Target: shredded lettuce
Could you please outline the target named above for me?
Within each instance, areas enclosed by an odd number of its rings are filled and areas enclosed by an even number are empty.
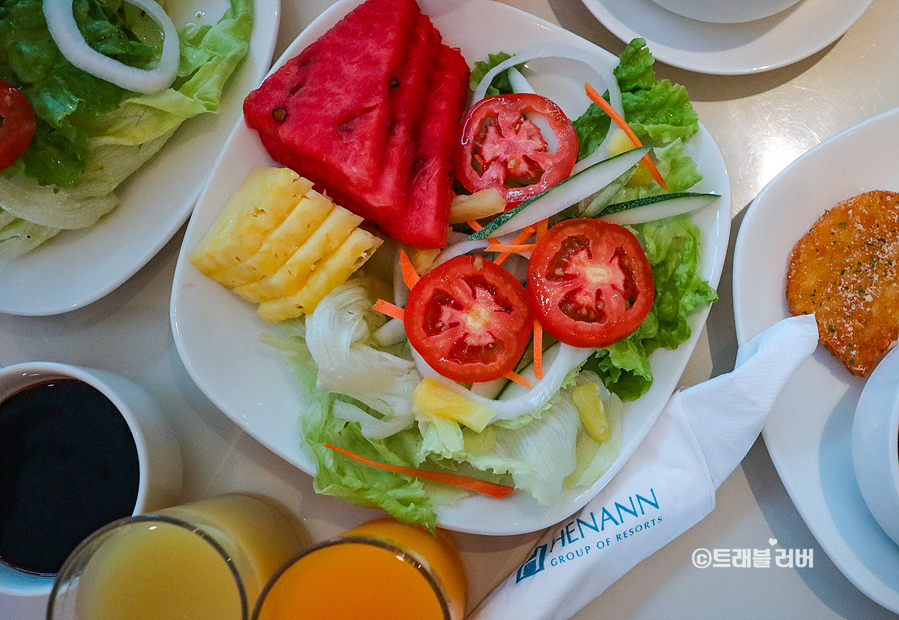
[[[48,32],[40,0],[0,0],[0,78],[21,89],[33,104],[38,121],[34,140],[26,153],[0,176],[0,209],[42,228],[41,237],[50,238],[60,230],[90,226],[117,205],[114,189],[158,151],[184,120],[205,112],[217,112],[224,84],[248,50],[253,18],[251,0],[234,0],[220,21],[213,25],[189,25],[180,30],[181,58],[178,77],[172,87],[160,94],[138,96],[77,69],[63,58]],[[76,20],[90,45],[102,52],[139,67],[154,61],[162,47],[146,22],[151,20],[116,0],[74,0]],[[0,234],[0,256],[7,257],[19,254],[21,248],[4,247],[6,240]]]

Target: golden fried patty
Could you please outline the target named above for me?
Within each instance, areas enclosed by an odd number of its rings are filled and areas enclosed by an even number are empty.
[[[786,296],[793,315],[814,314],[818,325],[820,340],[854,375],[864,375],[871,371],[899,334],[899,192],[869,191],[842,202],[825,213],[793,249],[788,266]]]

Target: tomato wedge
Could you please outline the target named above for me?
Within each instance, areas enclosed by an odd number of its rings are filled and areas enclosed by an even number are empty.
[[[533,321],[527,291],[509,272],[482,256],[457,256],[426,273],[411,290],[404,311],[405,330],[411,345],[433,369],[449,379],[464,382],[482,382],[499,378],[514,368],[526,348]]]
[[[607,346],[633,332],[648,314],[653,302],[654,286],[651,268],[644,252],[635,236],[622,226],[593,219],[584,218],[563,221],[550,229],[537,244],[528,265],[528,288],[534,310],[543,328],[556,339],[573,346],[584,347]]]
[[[460,182],[471,192],[494,188],[498,190],[511,207],[567,178],[576,162],[578,150],[578,139],[571,122],[557,104],[547,98],[534,94],[509,94],[485,98],[471,108],[463,122],[461,146],[458,152],[456,170]],[[530,113],[544,117],[555,134],[556,148],[551,152],[539,127],[526,117]]]
[[[0,171],[10,166],[22,156],[30,144],[34,134],[36,121],[32,105],[25,95],[11,84],[0,81]]]

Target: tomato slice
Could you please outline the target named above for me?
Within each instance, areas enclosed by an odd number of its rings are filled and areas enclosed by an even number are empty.
[[[514,368],[526,348],[533,322],[527,291],[510,273],[482,256],[459,256],[441,264],[423,276],[411,290],[404,311],[405,330],[411,344],[430,366],[445,377],[462,382],[482,382],[499,378]]]
[[[564,221],[552,227],[536,245],[528,266],[528,288],[534,310],[544,329],[561,342],[580,347],[597,347],[606,346],[632,333],[648,314],[653,302],[654,286],[650,264],[636,237],[623,226],[597,220],[584,218]]]
[[[36,121],[32,105],[25,95],[9,83],[0,81],[0,171],[12,165],[27,149],[30,144],[34,134]]]
[[[509,94],[485,98],[470,108],[463,123],[461,145],[457,155],[456,172],[460,182],[471,192],[493,188],[498,189],[511,207],[541,192],[568,177],[577,159],[578,139],[572,124],[559,106],[547,98],[534,94]],[[555,134],[556,146],[555,151],[549,151],[547,142],[536,124],[526,118],[526,114],[538,114],[544,117]]]

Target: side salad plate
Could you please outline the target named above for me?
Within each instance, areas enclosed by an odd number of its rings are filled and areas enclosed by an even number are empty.
[[[240,427],[289,462],[308,474],[315,474],[315,462],[302,448],[297,419],[301,409],[299,386],[287,368],[281,352],[259,340],[262,333],[277,333],[277,327],[259,320],[253,307],[195,270],[187,257],[216,219],[252,166],[275,166],[256,135],[240,119],[227,142],[202,193],[187,230],[175,274],[170,318],[178,350],[190,375],[205,394]],[[691,338],[675,350],[660,349],[651,355],[654,381],[648,392],[624,407],[621,454],[608,471],[591,486],[563,492],[552,506],[543,506],[525,493],[515,492],[503,499],[470,495],[452,506],[437,508],[438,524],[448,529],[479,534],[512,535],[544,529],[572,514],[598,493],[634,451],[658,417],[679,380],[704,326],[707,309],[690,316]],[[419,0],[422,11],[430,17],[448,45],[459,48],[469,65],[499,51],[514,53],[537,44],[565,44],[594,52],[598,48],[561,28],[500,3],[483,0]],[[719,193],[720,199],[691,215],[701,234],[700,275],[714,287],[718,283],[726,251],[730,226],[730,187],[721,153],[703,126],[686,144],[704,179],[691,191]],[[545,58],[527,63],[533,88],[552,97],[572,119],[584,112],[589,102],[584,94],[585,68],[570,60]],[[275,70],[324,33],[358,4],[360,0],[342,0],[326,11],[301,34],[275,65]]]
[[[883,531],[868,510],[856,480],[852,462],[851,433],[855,409],[866,379],[852,375],[823,346],[801,367],[772,409],[762,434],[772,460],[795,506],[827,555],[854,585],[879,604],[899,614],[899,548]],[[734,263],[734,308],[738,342],[743,343],[790,314],[785,294],[787,264],[792,247],[826,211],[842,201],[869,190],[899,191],[899,170],[878,155],[899,141],[899,108],[872,118],[833,137],[801,156],[769,183],[750,206],[736,240]]]
[[[96,224],[84,229],[63,232],[35,250],[13,259],[0,260],[0,312],[26,316],[43,316],[64,313],[94,302],[117,288],[147,263],[175,234],[191,213],[204,182],[219,152],[241,111],[243,96],[259,82],[271,66],[281,13],[279,0],[253,0],[254,22],[249,51],[225,87],[218,114],[205,114],[187,120],[155,156],[118,187],[119,205]],[[170,16],[177,27],[189,23],[215,23],[230,4],[222,0],[188,0],[182,4],[169,6]]]

